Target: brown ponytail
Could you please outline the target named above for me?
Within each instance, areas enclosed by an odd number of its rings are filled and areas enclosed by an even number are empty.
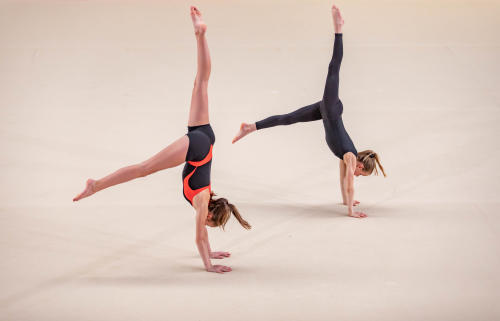
[[[250,229],[251,225],[247,221],[243,219],[236,206],[228,202],[227,198],[220,198],[214,199],[213,197],[217,195],[212,192],[210,198],[208,209],[212,214],[212,220],[215,224],[217,226],[224,228],[232,213],[241,225],[246,229]]]
[[[380,162],[379,155],[372,150],[364,150],[366,151],[359,152],[357,156],[357,160],[361,162],[363,165],[363,170],[369,174],[370,174],[374,171],[375,171],[375,175],[378,175],[377,164],[384,176],[386,178],[386,174],[384,169]]]
[[[251,229],[251,225],[245,220],[243,219],[235,205],[229,203],[229,206],[233,214],[240,224],[246,229]]]

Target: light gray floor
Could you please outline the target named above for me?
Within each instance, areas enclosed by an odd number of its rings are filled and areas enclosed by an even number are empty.
[[[2,178],[0,188],[0,320],[492,320],[500,318],[499,195],[500,45],[500,4],[496,1],[339,1],[346,20],[340,94],[344,104],[344,122],[359,151],[370,147],[379,152],[389,177],[360,178],[356,183],[356,197],[370,217],[361,220],[345,217],[346,209],[339,204],[338,164],[325,143],[321,122],[270,129],[251,135],[235,145],[229,144],[241,121],[255,121],[272,114],[284,113],[321,99],[333,39],[329,1],[260,1],[206,1],[198,3],[208,25],[208,39],[214,65],[209,89],[211,121],[217,136],[212,176],[213,190],[235,203],[254,228],[247,232],[231,221],[225,232],[210,230],[212,248],[231,251],[233,257],[223,261],[234,269],[227,275],[204,273],[194,242],[194,214],[181,195],[180,167],[104,191],[75,205],[70,201],[89,177],[98,178],[122,166],[144,160],[184,133],[196,62],[195,43],[186,2],[3,1],[0,6],[0,137]]]

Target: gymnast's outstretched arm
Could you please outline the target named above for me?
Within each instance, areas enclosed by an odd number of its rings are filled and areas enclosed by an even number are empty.
[[[357,160],[354,154],[349,152],[344,155],[343,160],[345,166],[345,170],[344,185],[346,190],[346,194],[348,210],[348,215],[353,217],[360,218],[366,217],[365,213],[353,210],[354,204],[354,173],[356,168]]]
[[[339,172],[340,182],[340,186],[343,203],[343,205],[348,205],[347,190],[347,184],[345,183],[346,179],[346,166],[344,160],[340,160],[339,163],[339,167],[340,171]],[[360,202],[356,200],[353,200],[353,206],[357,206]]]

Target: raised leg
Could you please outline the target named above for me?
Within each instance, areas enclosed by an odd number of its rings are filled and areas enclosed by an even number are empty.
[[[99,191],[115,185],[123,183],[137,178],[146,176],[161,170],[177,166],[184,163],[189,145],[189,138],[185,135],[177,140],[149,159],[140,163],[124,167],[98,180],[88,179],[84,190],[72,200],[76,201],[89,196]]]
[[[192,6],[190,10],[197,42],[197,71],[192,94],[191,103],[188,122],[188,126],[192,126],[203,125],[209,123],[208,98],[208,82],[211,71],[211,62],[208,45],[205,34],[207,27],[202,18],[201,12],[196,7]]]
[[[326,106],[333,106],[339,99],[339,73],[343,55],[342,28],[344,21],[340,13],[340,10],[334,5],[332,8],[332,15],[334,24],[335,34],[334,46],[332,58],[329,65],[328,69],[328,73],[324,90],[323,101]]]
[[[248,134],[256,130],[266,128],[282,125],[290,125],[299,122],[307,122],[314,121],[318,120],[322,118],[320,110],[320,102],[318,102],[313,104],[300,108],[292,112],[287,114],[271,116],[267,118],[257,122],[253,124],[242,123],[239,131],[233,139],[232,143],[234,143]]]

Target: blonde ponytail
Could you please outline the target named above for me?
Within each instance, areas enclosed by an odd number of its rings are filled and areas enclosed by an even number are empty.
[[[387,176],[382,165],[381,165],[378,154],[374,153],[374,157],[378,166],[382,172],[385,178]]]

